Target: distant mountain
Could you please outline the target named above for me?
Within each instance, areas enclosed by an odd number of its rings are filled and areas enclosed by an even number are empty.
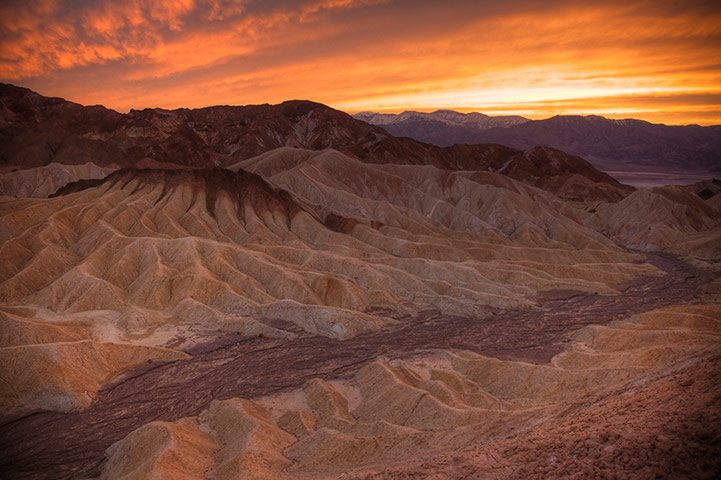
[[[462,114],[444,110],[426,114],[408,111],[398,115],[359,113],[354,117],[382,126],[395,136],[404,136],[446,147],[458,143],[497,143],[520,149],[525,149],[539,145],[550,146],[582,157],[601,169],[607,171],[630,171],[708,173],[721,173],[721,126],[702,127],[697,125],[679,126],[670,126],[632,119],[614,120],[598,116],[556,116],[543,120],[532,121],[518,117],[490,117],[479,114]],[[446,120],[466,118],[466,122]],[[471,119],[484,120],[475,122]]]
[[[353,117],[384,128],[394,136],[407,137],[441,146],[450,146],[456,144],[469,144],[480,143],[475,140],[479,131],[491,128],[513,126],[530,121],[520,116],[506,116],[492,117],[479,113],[464,114],[450,110],[440,110],[430,113],[408,111],[398,114],[382,114],[371,112],[359,112]]]
[[[400,114],[385,114],[370,112],[359,112],[352,117],[374,124],[386,126],[396,124],[402,124],[410,121],[419,120],[432,121],[441,123],[451,126],[462,126],[470,128],[486,129],[497,127],[507,127],[524,123],[531,120],[520,116],[493,116],[493,117],[476,112],[466,114],[450,110],[439,110],[430,113],[411,111],[406,111]]]
[[[619,200],[631,191],[581,158],[551,148],[531,148],[524,151],[495,144],[463,145],[444,148],[407,138],[396,138],[384,129],[354,118],[345,113],[311,101],[295,100],[276,105],[218,106],[196,109],[146,109],[122,114],[101,106],[87,107],[58,98],[48,98],[24,88],[0,83],[0,173],[48,166],[52,163],[64,165],[85,165],[79,178],[97,178],[93,165],[105,168],[196,168],[225,167],[280,147],[291,147],[312,150],[334,149],[366,163],[426,165],[448,170],[494,171],[572,200]],[[21,178],[17,174],[11,179],[0,178],[0,185],[19,185],[30,182],[33,191],[48,193],[35,180]],[[43,184],[60,186],[66,176],[55,173],[53,181]],[[442,118],[482,118],[446,113]],[[15,191],[5,191],[0,194],[15,195]]]
[[[410,111],[406,111],[400,114],[383,114],[371,112],[359,112],[353,117],[384,128],[394,136],[404,136],[441,146],[466,143],[479,143],[475,141],[478,131],[499,127],[503,128],[521,124],[530,120],[519,116],[497,116],[493,117],[478,113],[471,113],[465,114],[449,110],[439,110],[429,113]]]

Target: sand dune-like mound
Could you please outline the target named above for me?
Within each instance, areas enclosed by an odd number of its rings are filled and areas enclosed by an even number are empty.
[[[87,407],[94,399],[100,387],[118,373],[136,366],[158,360],[176,360],[187,358],[187,354],[167,349],[97,342],[85,340],[81,341],[21,345],[0,348],[0,377],[2,381],[2,413],[1,422],[36,411],[49,410],[66,412],[75,409]]]
[[[443,479],[474,478],[513,479],[523,478],[542,480],[550,478],[677,478],[712,479],[717,478],[720,466],[721,449],[715,440],[721,433],[721,414],[718,407],[720,357],[716,354],[682,363],[678,369],[634,382],[614,395],[606,395],[584,408],[509,436],[476,444],[460,450],[428,455],[423,458],[399,462],[394,466],[371,466],[344,473],[342,478],[357,480]]]
[[[30,319],[36,311],[10,311],[0,311],[0,348],[32,344],[42,344],[83,340],[89,337],[89,329],[81,325],[66,325]]]
[[[352,380],[327,382],[320,379],[309,381],[302,389],[251,401],[237,399],[214,403],[199,416],[170,424],[156,422],[140,428],[107,450],[108,460],[101,478],[132,478],[141,471],[146,475],[164,476],[170,472],[198,479],[197,462],[187,466],[201,448],[213,454],[203,456],[204,473],[226,478],[231,461],[234,473],[255,478],[335,478],[343,471],[352,478],[363,478],[363,472],[377,472],[379,467],[490,441],[506,441],[518,432],[541,432],[549,428],[561,428],[575,416],[601,400],[632,395],[640,385],[653,385],[675,375],[679,364],[692,366],[721,351],[721,308],[717,304],[688,307],[676,307],[649,312],[613,325],[585,327],[570,337],[566,351],[556,356],[550,365],[536,365],[493,359],[463,351],[437,351],[403,360],[379,359],[361,369]],[[648,460],[648,467],[667,460],[669,453],[658,452]],[[154,452],[149,458],[134,451],[139,443],[148,447],[143,450]],[[531,450],[532,446],[516,444],[516,448]],[[442,467],[434,465],[437,474],[442,474]],[[595,449],[601,453],[602,441]]]
[[[607,174],[597,170],[592,165],[581,158],[550,147],[538,146],[524,151],[506,162],[498,171],[513,178],[553,193],[562,199],[586,201],[594,199],[604,199],[608,201],[616,201],[622,199],[633,190],[629,187],[621,184]]]
[[[114,328],[107,332],[98,332],[102,327],[102,318],[91,319],[81,316],[61,316],[31,308],[9,308],[0,311],[0,377],[2,381],[2,413],[0,423],[38,411],[51,410],[64,412],[86,407],[91,403],[100,387],[118,373],[141,364],[157,360],[173,360],[187,358],[186,354],[165,349],[104,342],[102,338],[112,339]]]
[[[102,179],[115,169],[108,167],[101,167],[90,162],[82,165],[65,165],[58,163],[51,163],[45,166],[8,172],[0,175],[0,195],[19,197],[31,197],[44,198],[52,194],[65,185],[83,179]]]
[[[46,200],[21,200],[3,203],[0,256],[7,266],[0,279],[0,294],[7,305],[35,305],[63,313],[104,310],[118,311],[125,328],[149,335],[160,325],[186,326],[199,322],[208,327],[250,334],[288,335],[287,331],[274,327],[273,319],[290,322],[305,331],[342,339],[384,326],[389,320],[361,312],[377,307],[407,314],[432,307],[449,313],[482,314],[483,308],[531,308],[530,297],[538,290],[566,288],[612,294],[614,285],[656,271],[593,231],[556,212],[542,193],[512,182],[509,189],[433,169],[393,166],[382,172],[332,151],[296,168],[271,177],[278,183],[273,187],[255,174],[225,170],[174,171],[158,170],[116,172],[101,184]],[[345,179],[333,178],[333,160],[344,162]],[[510,221],[507,201],[516,203],[519,213]],[[515,232],[506,223],[516,221]],[[309,175],[318,171],[318,181]]]
[[[658,250],[714,260],[721,258],[721,211],[712,201],[712,196],[705,200],[697,194],[684,187],[670,186],[648,189],[640,189],[618,203],[600,205],[597,210],[585,223],[623,245],[636,249],[650,251]]]
[[[398,318],[428,310],[483,319],[493,309],[533,309],[536,291],[566,289],[618,295],[615,286],[643,275],[659,275],[658,270],[578,222],[574,212],[550,194],[494,173],[444,171],[433,167],[401,165],[368,165],[332,150],[319,152],[284,149],[246,163],[260,176],[240,168],[193,170],[118,170],[103,180],[87,180],[66,185],[51,199],[22,198],[0,202],[0,298],[7,311],[2,318],[7,328],[2,340],[39,369],[62,344],[83,341],[186,349],[227,332],[248,336],[281,337],[321,335],[341,340],[384,328]],[[32,400],[33,391],[16,395],[12,409],[66,408],[62,402]],[[133,363],[123,362],[96,375],[84,391],[93,392],[113,373]],[[73,369],[62,363],[49,376],[58,380]],[[28,380],[15,374],[7,379],[11,389]],[[86,404],[72,399],[72,407]]]
[[[333,150],[317,152],[286,148],[276,150],[229,167],[234,170],[245,169],[259,174],[325,215],[328,211],[353,218],[371,219],[384,225],[424,232],[418,228],[430,222],[448,229],[470,233],[487,238],[494,243],[511,244],[510,240],[525,246],[554,246],[561,242],[568,246],[616,250],[615,244],[593,231],[582,227],[573,219],[565,215],[574,215],[557,197],[504,176],[488,172],[450,171],[431,166],[405,165],[369,165]]]

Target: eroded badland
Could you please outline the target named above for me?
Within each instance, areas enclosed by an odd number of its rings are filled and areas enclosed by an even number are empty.
[[[312,102],[287,102],[283,105],[121,113],[46,98],[17,87],[2,87],[3,170],[0,175],[0,379],[0,466],[11,478],[192,479],[267,478],[715,478],[721,470],[721,186],[717,180],[689,186],[633,190],[579,158],[544,146],[522,151],[496,145],[464,145],[442,148],[390,135],[382,129]]]

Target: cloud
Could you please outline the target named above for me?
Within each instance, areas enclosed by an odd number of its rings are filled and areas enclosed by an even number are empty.
[[[520,103],[571,101],[579,99],[641,95],[664,97],[684,92],[699,95],[721,92],[721,66],[716,60],[721,54],[721,11],[716,2],[657,2],[615,1],[592,5],[564,0],[503,2],[488,1],[372,0],[291,0],[77,1],[46,0],[35,2],[5,2],[0,8],[0,78],[52,95],[62,96],[84,103],[102,103],[121,110],[150,106],[176,107],[234,103],[278,102],[290,98],[308,98],[350,110],[424,108],[451,106],[467,108]],[[588,108],[589,102],[578,100],[578,109]],[[671,107],[661,101],[655,109]]]

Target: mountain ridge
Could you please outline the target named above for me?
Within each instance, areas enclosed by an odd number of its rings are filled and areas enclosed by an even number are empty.
[[[345,113],[312,101],[294,100],[275,105],[223,106],[175,110],[153,109],[135,110],[122,114],[100,106],[86,107],[56,98],[47,98],[27,89],[3,84],[0,92],[0,172],[46,166],[52,163],[77,165],[91,163],[101,167],[168,168],[224,167],[280,147],[291,147],[313,150],[334,149],[367,163],[382,164],[386,163],[430,165],[453,170],[499,171],[525,182],[573,200],[619,200],[632,191],[609,176],[598,171],[582,158],[547,148],[519,150],[496,144],[463,145],[444,148],[407,138],[397,138],[382,128],[354,118]],[[569,183],[576,185],[579,181],[589,188],[563,187]],[[588,198],[580,198],[582,191]]]
[[[479,112],[463,113],[448,109],[440,109],[429,113],[414,111],[405,111],[400,114],[388,114],[376,113],[371,111],[361,112],[351,115],[354,117],[376,125],[382,125],[398,123],[414,118],[438,120],[448,125],[469,126],[474,126],[484,128],[490,128],[498,126],[508,126],[523,123],[531,120],[520,116],[513,115],[507,116],[490,116]]]
[[[436,112],[423,115],[409,115],[405,112],[397,115],[386,114],[382,119],[384,126],[391,134],[408,137],[442,146],[446,146],[458,143],[500,143],[514,148],[525,149],[539,145],[550,146],[584,158],[601,170],[612,171],[692,172],[711,174],[721,173],[721,125],[706,126],[657,124],[632,118],[617,120],[595,115],[559,115],[539,120],[530,120],[507,126],[495,126],[487,128],[474,127],[469,123],[455,125],[444,122]],[[378,118],[364,111],[355,117],[378,123]]]

